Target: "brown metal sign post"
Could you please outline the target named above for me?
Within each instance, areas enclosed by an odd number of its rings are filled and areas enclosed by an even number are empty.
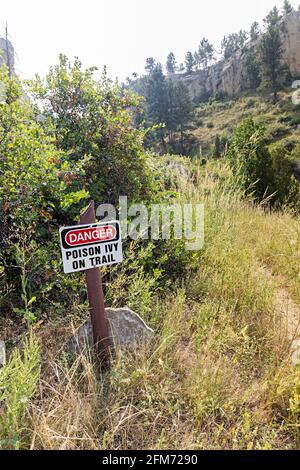
[[[108,368],[110,364],[110,344],[108,332],[108,322],[104,302],[104,298],[102,284],[102,280],[100,268],[94,268],[86,271],[85,272],[88,296],[89,301],[94,342],[101,361],[101,365],[105,368]],[[93,200],[91,201],[88,207],[80,218],[80,224],[84,225],[96,223],[95,209]]]

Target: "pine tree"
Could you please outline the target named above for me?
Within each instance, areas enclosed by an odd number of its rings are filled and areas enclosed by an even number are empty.
[[[176,128],[180,134],[180,142],[181,152],[184,153],[184,133],[189,122],[191,118],[192,110],[192,103],[190,97],[189,92],[186,86],[182,81],[178,81],[174,87],[174,93],[175,99],[174,106],[174,124]]]
[[[195,54],[195,56],[197,63],[199,67],[203,67],[206,70],[208,66],[212,61],[214,58],[214,49],[213,47],[206,38],[203,38],[200,43],[198,50]]]
[[[190,51],[186,53],[185,60],[185,65],[186,71],[187,73],[191,73],[193,71],[195,64],[194,58],[192,53]]]
[[[167,96],[168,104],[168,110],[167,114],[166,127],[168,131],[169,137],[169,142],[172,146],[174,143],[174,133],[176,129],[175,103],[176,101],[175,83],[172,79],[168,79],[170,80],[167,80],[167,90],[168,98]]]
[[[290,0],[284,0],[284,2],[282,10],[283,14],[288,14],[292,12],[293,10],[293,8],[290,2],[288,1]]]
[[[151,123],[155,125],[161,124],[165,124],[168,120],[169,113],[168,92],[168,87],[167,80],[163,72],[162,64],[158,63],[154,67],[150,73],[146,85],[147,113]],[[161,128],[158,132],[163,148],[165,145],[165,129]]]
[[[279,30],[271,22],[267,30],[262,37],[259,47],[259,51],[262,68],[262,72],[265,83],[265,87],[270,88],[273,94],[274,102],[276,102],[282,74],[283,70],[282,61],[283,47],[281,39]]]
[[[258,22],[254,22],[251,26],[250,33],[250,37],[251,41],[256,41],[259,37],[260,33],[260,29],[259,24]]]
[[[196,70],[199,70],[201,66],[201,60],[200,56],[198,52],[195,52],[194,55],[194,64],[196,68]]]
[[[175,73],[176,69],[176,61],[175,56],[172,52],[170,53],[169,54],[167,58],[166,67],[166,69],[168,74],[172,74]]]
[[[221,49],[223,58],[226,60],[230,58],[232,56],[236,49],[235,48],[232,39],[232,37],[228,36],[224,36],[221,43]]]
[[[265,18],[264,20],[263,20],[266,27],[273,26],[274,26],[278,23],[281,18],[277,7],[275,6],[269,13]]]
[[[224,59],[226,60],[230,58],[237,50],[243,50],[247,41],[248,37],[247,31],[241,30],[240,29],[239,33],[230,34],[229,36],[223,38],[221,45],[222,54]]]
[[[150,57],[146,59],[146,63],[145,70],[149,73],[151,73],[154,69],[156,65],[156,62],[154,58]]]

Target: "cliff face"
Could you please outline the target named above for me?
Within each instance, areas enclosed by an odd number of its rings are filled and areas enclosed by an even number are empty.
[[[10,68],[11,72],[11,73],[15,74],[14,69],[14,63],[15,65],[14,56],[14,49],[11,43],[2,38],[0,38],[0,65],[1,67],[4,63],[5,64]]]
[[[282,20],[281,25],[281,32],[283,40],[284,50],[284,57],[285,61],[289,66],[292,76],[296,78],[300,76],[300,10],[299,10],[288,15]]]
[[[224,92],[230,96],[234,96],[242,91],[249,89],[249,84],[244,63],[244,56],[241,51],[237,51],[230,60],[218,62],[206,71],[200,71],[187,76],[177,74],[172,77],[176,80],[182,80],[187,86],[190,92],[191,98],[195,98],[206,92],[213,94],[217,92]],[[281,34],[284,50],[283,57],[283,61],[289,68],[293,78],[300,78],[300,11],[295,11],[283,17],[278,26]],[[259,43],[259,39],[256,43],[249,43],[246,47],[255,49]]]

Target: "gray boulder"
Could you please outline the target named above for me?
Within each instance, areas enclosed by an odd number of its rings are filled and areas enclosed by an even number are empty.
[[[140,345],[150,340],[154,334],[153,330],[147,326],[140,316],[128,308],[118,308],[120,309],[107,308],[106,310],[109,326],[109,336],[113,350],[120,349],[134,350]],[[84,351],[93,347],[93,336],[91,320],[89,319],[77,329],[68,344],[68,348],[71,353]]]

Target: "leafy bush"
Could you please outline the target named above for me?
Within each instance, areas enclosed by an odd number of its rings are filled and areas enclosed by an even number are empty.
[[[287,205],[296,209],[299,209],[300,195],[300,187],[299,183],[295,178],[293,174],[293,158],[282,145],[276,145],[271,148],[270,153],[272,165],[272,181],[271,190],[275,193],[274,197],[276,205],[279,206]],[[296,150],[294,154],[296,156]]]
[[[62,278],[58,238],[57,234],[59,225],[75,223],[90,196],[98,202],[116,202],[118,195],[125,194],[132,200],[138,198],[149,199],[157,186],[148,159],[143,149],[144,130],[133,128],[133,116],[139,105],[139,98],[109,81],[104,74],[100,82],[93,79],[94,68],[83,70],[79,59],[72,64],[62,55],[59,65],[52,68],[44,81],[38,77],[27,85],[27,98],[21,85],[2,68],[0,78],[7,94],[0,104],[0,220],[1,226],[0,247],[0,303],[2,311],[11,311],[31,322],[41,313],[44,300],[49,299],[53,305],[57,298],[66,297],[68,290],[74,287],[72,276]]]
[[[265,140],[265,130],[263,126],[254,123],[253,119],[247,119],[235,129],[227,154],[228,159],[235,172],[242,177],[244,188],[254,193],[256,198],[260,201],[265,196],[272,180],[272,167],[270,155]]]
[[[265,136],[265,130],[263,126],[254,123],[253,119],[247,119],[241,125],[236,128],[230,145],[227,154],[230,163],[236,174],[240,176],[244,189],[254,194],[255,198],[260,202],[266,195],[270,197],[271,204],[277,207],[284,205],[288,205],[295,208],[299,206],[300,187],[293,174],[293,159],[297,158],[297,150],[295,150],[291,156],[287,149],[282,145],[278,145],[268,148]]]
[[[292,117],[291,121],[290,122],[291,126],[299,126],[300,124],[300,117],[299,115],[297,116]]]
[[[115,202],[120,194],[130,197],[148,197],[151,180],[143,147],[144,129],[134,127],[133,120],[134,114],[139,111],[140,97],[127,90],[122,90],[120,86],[111,82],[104,72],[99,82],[93,78],[95,67],[84,70],[80,61],[76,59],[72,65],[65,56],[61,55],[58,66],[52,67],[45,80],[37,76],[35,80],[29,83],[29,90],[36,104],[37,112],[42,114],[44,119],[43,126],[46,132],[54,141],[57,148],[68,153],[71,161],[76,162],[88,159],[85,182],[91,196],[97,203],[106,202]]]
[[[0,103],[0,149],[1,153],[0,170],[0,192],[2,228],[7,229],[7,224],[18,225],[21,220],[28,228],[32,227],[35,229],[37,223],[46,225],[56,216],[59,209],[68,209],[71,204],[87,197],[88,193],[81,190],[83,185],[78,182],[82,167],[68,162],[66,154],[55,147],[49,138],[36,120],[31,106],[25,98],[21,86],[13,78],[9,78],[2,69],[0,73],[0,80],[6,84],[7,100]]]
[[[17,306],[26,309],[32,297],[28,298],[24,288],[31,290],[33,280],[36,285],[40,284],[41,279],[37,279],[38,272],[34,272],[35,281],[29,275],[25,253],[32,249],[31,257],[39,251],[33,249],[32,243],[44,247],[38,258],[43,258],[44,267],[50,259],[53,252],[49,251],[49,245],[53,238],[53,230],[57,231],[59,222],[66,220],[79,210],[81,200],[85,200],[89,193],[83,188],[84,162],[77,163],[69,161],[67,153],[53,146],[52,140],[45,132],[37,121],[30,102],[25,97],[21,86],[13,77],[9,77],[6,71],[2,69],[0,73],[0,81],[5,85],[6,97],[0,104],[0,222],[1,226],[0,245],[0,273],[1,307],[5,308],[9,305],[15,290]],[[4,290],[8,291],[8,296],[3,295]],[[18,295],[21,289],[22,296]],[[24,243],[26,239],[27,248]]]

